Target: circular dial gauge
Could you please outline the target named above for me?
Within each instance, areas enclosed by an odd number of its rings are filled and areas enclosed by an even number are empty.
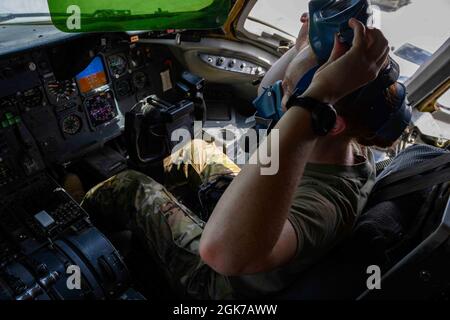
[[[117,116],[117,111],[115,106],[115,102],[114,98],[110,92],[104,92],[91,98],[86,101],[86,108],[92,123],[95,127],[111,120]]]
[[[145,54],[142,50],[137,48],[130,51],[130,64],[133,69],[138,68],[143,65],[144,65],[145,58]]]
[[[147,80],[147,79],[146,75],[142,72],[136,72],[133,76],[133,82],[134,86],[138,89],[142,89],[145,87]]]
[[[113,55],[108,58],[110,69],[114,77],[118,78],[123,75],[127,72],[128,68],[127,62],[125,57],[121,55]]]
[[[77,94],[77,89],[75,81],[71,80],[66,80],[60,81],[54,80],[47,83],[46,87],[51,99],[58,103],[63,103],[68,101]]]
[[[82,122],[80,117],[76,115],[69,115],[62,120],[62,129],[65,134],[73,135],[79,132],[81,129]]]
[[[129,95],[131,91],[131,87],[128,80],[122,80],[118,82],[116,86],[116,92],[117,92],[119,96],[125,96]]]

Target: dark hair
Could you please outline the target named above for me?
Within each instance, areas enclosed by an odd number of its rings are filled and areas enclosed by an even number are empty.
[[[354,139],[360,144],[364,146],[375,146],[383,148],[389,147],[397,140],[386,140],[377,136],[375,131],[369,128],[368,123],[371,123],[366,111],[370,108],[377,108],[377,106],[372,104],[373,102],[360,97],[361,89],[356,91],[340,100],[335,106],[337,113],[345,119],[347,123],[347,127],[345,134]],[[384,104],[390,109],[394,110],[398,102],[397,88],[395,84],[383,90],[381,93]]]

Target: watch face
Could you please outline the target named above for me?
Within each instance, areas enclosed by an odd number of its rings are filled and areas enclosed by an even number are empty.
[[[313,110],[313,117],[314,129],[318,135],[326,135],[332,130],[336,123],[337,114],[334,108],[330,105],[317,105]]]
[[[325,136],[332,130],[336,123],[337,115],[336,111],[331,105],[320,102],[312,98],[306,97],[292,96],[287,104],[287,108],[292,106],[296,106],[304,108],[310,111],[312,116],[312,126],[315,133],[320,136]]]

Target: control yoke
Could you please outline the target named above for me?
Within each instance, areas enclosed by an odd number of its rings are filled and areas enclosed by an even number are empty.
[[[158,98],[155,94],[138,102],[125,116],[125,136],[129,155],[132,162],[138,166],[146,165],[163,160],[169,154],[174,144],[171,140],[172,132],[177,129],[184,128],[192,135],[192,114],[194,110],[194,106],[193,101],[183,100],[175,104],[171,104]]]

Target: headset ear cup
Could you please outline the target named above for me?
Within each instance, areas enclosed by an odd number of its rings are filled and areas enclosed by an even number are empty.
[[[355,18],[367,26],[371,15],[370,6],[370,0],[311,0],[309,3],[310,24],[309,29],[309,37],[311,46],[321,65],[327,62],[333,49],[334,39],[334,34],[340,33],[342,41],[351,46],[354,35],[352,29],[348,27],[348,22],[351,18]]]
[[[391,86],[391,85],[396,83],[399,78],[400,74],[400,68],[398,64],[394,59],[389,56],[388,57],[389,62],[387,67],[382,74],[379,80],[381,85],[385,88]]]
[[[390,115],[388,120],[384,124],[382,127],[377,130],[376,135],[384,140],[390,141],[394,141],[398,139],[402,134],[411,122],[412,116],[412,111],[411,107],[407,104],[406,93],[406,89],[404,85],[398,82],[397,81],[396,86],[397,97],[396,98],[397,104],[394,110]]]
[[[393,79],[393,83],[397,82],[400,76],[400,67],[398,63],[391,57],[389,55],[389,62],[391,69],[392,67],[391,75],[391,79]]]
[[[371,87],[363,87],[354,101],[354,105],[358,107],[361,112],[361,108],[365,108],[361,116],[359,125],[369,130],[370,134],[360,138],[364,141],[363,145],[379,145],[380,140],[385,145],[390,145],[400,137],[411,121],[412,115],[411,107],[407,103],[405,86],[401,82],[396,82],[389,87],[382,90]]]

